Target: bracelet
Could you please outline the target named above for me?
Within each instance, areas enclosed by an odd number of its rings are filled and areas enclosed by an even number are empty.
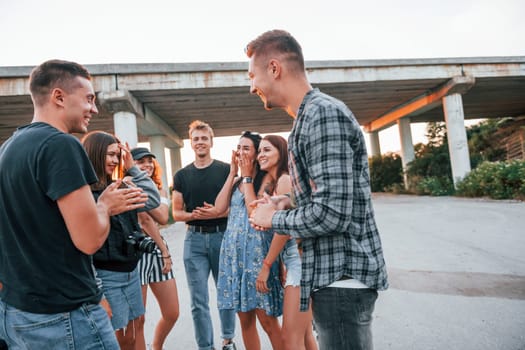
[[[171,255],[167,255],[169,256],[162,256],[163,259],[166,259],[171,258]]]
[[[268,266],[266,267],[271,268],[272,264],[270,263],[265,259],[263,261],[263,265]]]

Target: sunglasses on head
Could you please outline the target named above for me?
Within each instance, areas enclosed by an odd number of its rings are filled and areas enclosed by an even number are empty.
[[[241,136],[241,137],[250,136],[259,136],[261,135],[257,132],[247,131],[242,131]]]

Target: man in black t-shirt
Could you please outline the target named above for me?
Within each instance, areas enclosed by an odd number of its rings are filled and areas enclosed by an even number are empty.
[[[227,225],[227,212],[217,214],[212,208],[218,194],[222,188],[230,170],[230,166],[225,163],[211,158],[210,150],[213,144],[213,131],[207,123],[197,120],[190,124],[189,133],[192,148],[195,153],[195,161],[177,172],[174,177],[173,185],[172,204],[173,216],[176,221],[185,221],[188,225],[184,247],[184,262],[192,306],[192,312],[196,341],[200,350],[214,348],[213,328],[208,305],[208,282],[210,270],[216,283],[218,279],[218,270],[220,250],[223,236]],[[233,341],[235,326],[235,310],[219,310],[223,341],[222,350],[235,350]]]
[[[32,123],[19,128],[0,148],[0,326],[0,338],[4,339],[9,347],[29,349],[47,348],[58,349],[118,349],[118,344],[106,313],[98,304],[102,294],[97,287],[90,257],[105,242],[110,226],[109,216],[144,206],[140,189],[118,189],[119,182],[109,186],[96,204],[88,185],[98,180],[80,141],[70,133],[85,133],[92,115],[98,113],[90,75],[85,68],[74,62],[52,60],[43,63],[31,72],[30,89],[34,107],[34,116]]]

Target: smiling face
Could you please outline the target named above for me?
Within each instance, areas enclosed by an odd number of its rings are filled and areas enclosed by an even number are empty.
[[[257,95],[262,100],[265,110],[271,110],[271,109],[279,106],[275,105],[275,102],[271,96],[272,90],[273,77],[270,70],[265,58],[261,58],[257,59],[255,55],[250,58],[249,64],[249,68],[248,73],[250,81],[250,92]]]
[[[135,163],[139,169],[146,172],[150,178],[153,174],[154,168],[154,164],[153,157],[151,156],[146,156],[136,161],[135,162]]]
[[[71,91],[63,91],[63,103],[65,119],[64,122],[69,133],[86,133],[88,130],[88,126],[93,114],[97,114],[98,110],[95,103],[95,93],[91,81],[83,77],[76,77],[74,85],[69,90]]]
[[[191,137],[191,146],[195,153],[196,157],[201,158],[205,158],[210,156],[210,151],[213,144],[212,137],[209,131],[196,129],[192,132]]]
[[[259,152],[257,158],[260,168],[265,171],[270,172],[275,169],[278,165],[280,159],[280,155],[278,149],[267,140],[263,139],[260,144],[259,148]]]
[[[112,144],[110,144],[107,148],[105,166],[105,171],[107,175],[111,176],[120,162],[121,153],[117,142]]]

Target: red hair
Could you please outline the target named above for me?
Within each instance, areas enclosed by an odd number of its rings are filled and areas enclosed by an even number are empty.
[[[158,189],[158,190],[162,190],[162,170],[159,163],[158,162],[155,158],[152,158],[153,162],[153,172],[151,178],[156,185]]]

